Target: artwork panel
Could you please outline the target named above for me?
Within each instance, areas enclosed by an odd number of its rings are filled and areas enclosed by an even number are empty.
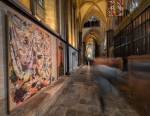
[[[107,0],[107,16],[123,16],[124,12],[123,13],[124,9],[124,1],[122,0]]]
[[[58,69],[57,67],[58,73],[58,77],[62,76],[63,74],[64,76],[64,43],[59,40],[57,40],[57,63],[58,67],[57,65]]]
[[[52,40],[51,47],[52,61],[52,77],[51,81],[52,83],[57,81],[57,76],[58,78],[57,72],[56,68],[57,70],[57,41],[55,37],[53,37]]]
[[[56,42],[53,40],[57,38],[52,38],[52,35],[42,29],[30,21],[18,15],[11,13],[9,13],[8,20],[8,29],[9,33],[8,44],[8,67],[9,93],[9,109],[10,111],[18,107],[34,95],[43,88],[48,86],[51,82],[53,75],[56,79],[57,75],[56,56]]]

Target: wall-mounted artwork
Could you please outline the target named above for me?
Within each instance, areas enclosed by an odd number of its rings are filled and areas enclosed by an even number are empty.
[[[52,52],[53,50],[58,51],[56,49],[56,44],[55,46],[55,48],[53,47],[51,41],[52,43],[52,35],[50,35],[45,31],[33,23],[23,17],[9,13],[8,20],[8,35],[9,33],[8,42],[8,83],[9,105],[9,109],[10,111],[18,106],[38,92],[38,91],[47,86],[51,83],[53,74],[53,78],[57,78],[57,69],[58,68],[53,69],[52,71],[52,67],[54,64],[57,68],[57,61],[56,62],[57,56],[56,58],[57,53],[58,52]],[[57,43],[53,41],[53,45]],[[52,59],[52,56],[56,57]]]
[[[58,61],[57,59],[58,63],[57,61],[58,67],[58,77],[64,75],[64,43],[59,40],[57,40],[57,49],[58,47],[57,52],[57,57]]]
[[[33,9],[33,14],[41,20],[44,21],[45,19],[45,4],[44,0],[33,0],[33,4],[35,5],[32,5],[34,10]]]
[[[123,16],[124,12],[123,13],[124,9],[124,1],[122,0],[107,0],[107,16]]]

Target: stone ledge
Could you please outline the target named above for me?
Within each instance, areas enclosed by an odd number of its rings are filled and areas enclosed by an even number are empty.
[[[49,86],[50,87],[45,88],[38,93],[28,100],[23,104],[19,107],[10,113],[10,116],[40,116],[44,114],[45,114],[45,113],[48,109],[50,107],[54,104],[63,91],[64,89],[70,81],[69,77],[64,77],[54,84]]]

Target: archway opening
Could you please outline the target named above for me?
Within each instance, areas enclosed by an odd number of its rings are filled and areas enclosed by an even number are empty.
[[[89,60],[90,62],[95,60],[95,58],[99,56],[99,51],[100,53],[99,48],[98,41],[97,40],[97,36],[94,34],[97,34],[93,32],[89,32],[84,38],[83,43],[84,44],[83,47],[83,53],[84,61],[86,62],[83,62],[87,64],[88,62]]]

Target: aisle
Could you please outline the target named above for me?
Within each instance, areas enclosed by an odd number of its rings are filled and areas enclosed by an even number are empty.
[[[126,102],[119,94],[119,93],[116,88],[107,81],[106,77],[109,76],[108,78],[116,78],[116,76],[121,73],[112,72],[117,70],[113,69],[111,71],[109,67],[104,66],[92,67],[84,66],[75,72],[71,75],[71,80],[70,82],[63,91],[63,92],[58,99],[55,104],[51,107],[49,109],[45,114],[47,116],[139,116]]]

